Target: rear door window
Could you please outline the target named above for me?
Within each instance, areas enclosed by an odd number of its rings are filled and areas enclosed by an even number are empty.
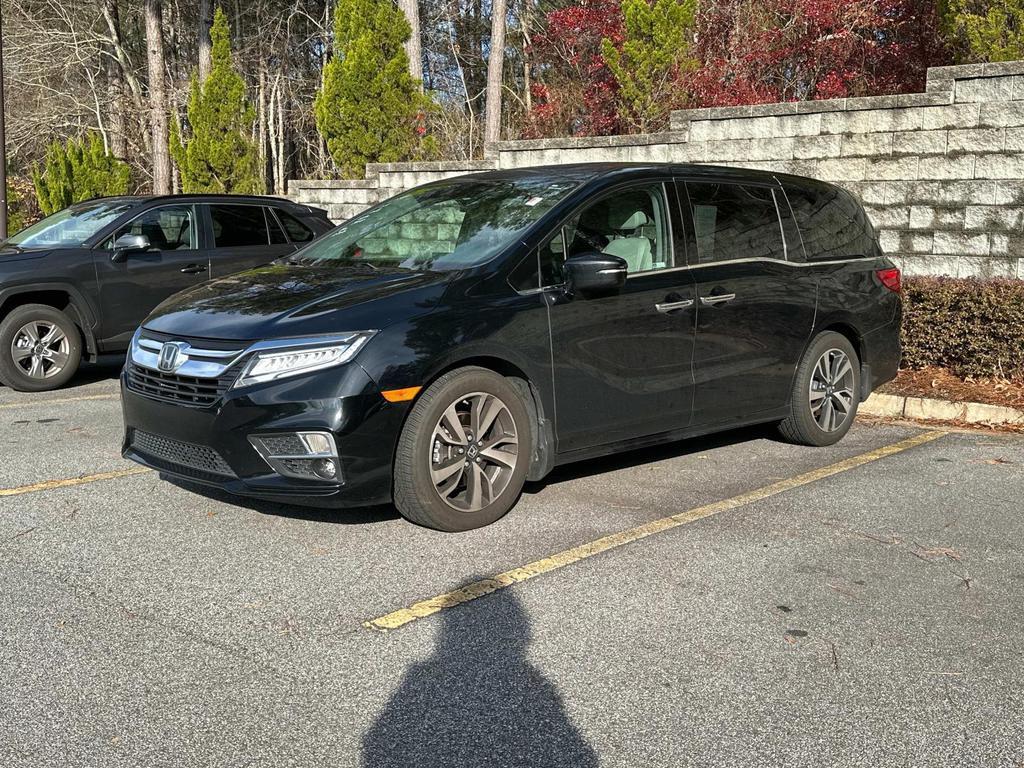
[[[686,182],[696,244],[696,261],[701,264],[742,259],[786,259],[786,250],[773,190],[767,187],[726,183]]]
[[[268,246],[270,242],[267,223],[263,207],[256,205],[211,205],[210,210],[215,248],[235,248],[253,246]]]

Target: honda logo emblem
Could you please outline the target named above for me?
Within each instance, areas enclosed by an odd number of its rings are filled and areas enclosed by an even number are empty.
[[[189,359],[185,353],[189,346],[186,342],[166,342],[161,346],[158,357],[157,366],[158,370],[164,372],[173,373],[183,364]]]

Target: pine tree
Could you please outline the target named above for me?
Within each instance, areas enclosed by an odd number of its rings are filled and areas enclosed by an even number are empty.
[[[633,130],[644,133],[665,128],[671,110],[680,106],[678,100],[682,91],[678,83],[681,72],[695,68],[697,63],[690,58],[688,39],[692,34],[697,10],[697,0],[622,0],[623,36],[621,42],[606,39],[602,40],[602,55],[618,86],[619,115]]]
[[[180,171],[183,191],[187,193],[224,193],[259,194],[265,192],[265,181],[261,172],[258,147],[251,138],[256,117],[255,109],[246,101],[244,80],[232,64],[228,18],[218,7],[211,32],[212,46],[212,62],[210,74],[202,83],[193,75],[186,112],[190,136],[185,140],[175,121],[172,121],[170,146],[172,155]]]
[[[964,60],[975,62],[994,62],[1024,59],[1024,0],[948,0],[944,7],[945,26],[951,40],[960,42]]]
[[[334,51],[324,70],[323,85],[316,98],[314,106],[317,127],[337,165],[345,176],[362,177],[369,162],[394,162],[418,158],[431,151],[429,140],[424,139],[424,116],[430,104],[420,91],[420,84],[410,75],[408,58],[404,46],[410,35],[410,26],[403,12],[390,0],[337,0],[334,13]]]
[[[32,176],[40,208],[46,216],[74,203],[98,197],[127,194],[130,183],[130,167],[108,152],[100,135],[94,132],[82,138],[70,139],[65,144],[58,141],[51,144],[47,151],[43,167],[33,169]]]

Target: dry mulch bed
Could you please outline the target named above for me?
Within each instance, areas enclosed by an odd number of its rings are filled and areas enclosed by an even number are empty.
[[[943,368],[929,367],[919,370],[901,370],[895,380],[882,386],[879,391],[894,395],[931,398],[959,402],[975,402],[1024,409],[1024,381],[1012,381],[993,379],[961,379]]]

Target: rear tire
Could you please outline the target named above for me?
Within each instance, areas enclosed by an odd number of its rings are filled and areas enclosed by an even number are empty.
[[[849,340],[838,332],[826,331],[818,335],[811,343],[797,369],[790,400],[791,415],[777,425],[779,432],[786,441],[796,444],[819,447],[835,444],[849,431],[855,418],[860,398],[860,362],[856,352]]]
[[[74,376],[81,360],[82,346],[81,336],[77,326],[65,313],[51,306],[39,304],[27,304],[13,309],[0,324],[0,381],[16,391],[33,392],[46,391],[60,388]]]
[[[415,402],[400,436],[394,465],[394,502],[402,516],[414,523],[446,532],[465,531],[490,524],[504,516],[518,500],[528,471],[533,441],[533,428],[528,409],[518,389],[501,375],[484,368],[466,367],[444,374],[428,387]]]

